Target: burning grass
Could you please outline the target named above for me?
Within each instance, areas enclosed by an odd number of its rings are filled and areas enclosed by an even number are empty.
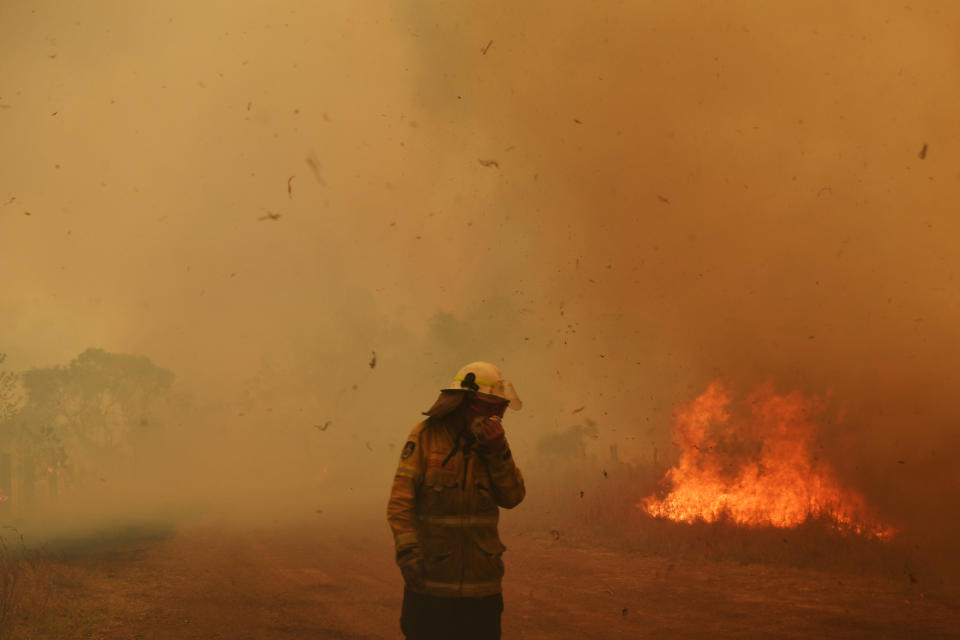
[[[877,520],[860,492],[842,485],[818,446],[820,421],[827,404],[826,399],[806,396],[796,391],[786,394],[777,394],[771,384],[762,385],[741,402],[734,403],[732,396],[719,382],[714,382],[703,394],[675,411],[673,423],[674,442],[681,448],[679,460],[665,475],[670,489],[663,495],[649,495],[637,505],[652,516],[688,523],[725,521],[750,527],[765,526],[788,529],[810,521],[830,522],[837,529],[876,538],[891,538],[895,530]]]
[[[542,466],[531,463],[528,475],[529,494],[523,506],[503,516],[505,526],[530,536],[545,538],[556,544],[583,547],[604,547],[616,552],[664,557],[668,563],[725,563],[823,571],[842,580],[844,575],[892,580],[919,592],[942,592],[953,589],[937,560],[923,553],[907,531],[890,540],[859,534],[852,530],[839,528],[828,515],[810,516],[799,524],[783,527],[768,525],[745,526],[723,515],[713,521],[680,522],[653,516],[636,506],[638,496],[653,494],[663,473],[644,466],[585,458],[566,464],[563,475],[548,471]]]
[[[675,408],[672,425],[676,456],[664,465],[620,461],[613,447],[609,458],[601,459],[588,453],[599,434],[598,425],[587,420],[587,428],[576,426],[541,441],[536,454],[520,461],[528,482],[528,497],[518,510],[503,517],[506,526],[562,544],[583,546],[602,545],[618,551],[662,556],[672,561],[730,562],[818,570],[839,576],[843,573],[896,580],[914,590],[960,596],[960,561],[954,541],[945,530],[947,514],[929,492],[910,497],[923,507],[879,513],[850,478],[837,473],[830,462],[847,451],[827,449],[821,428],[843,431],[843,411],[830,410],[830,394],[820,397],[797,392],[777,393],[769,383],[742,398],[715,382],[697,397]],[[949,494],[950,486],[929,483],[938,500]]]
[[[533,535],[576,546],[604,546],[616,551],[661,556],[671,562],[727,562],[818,570],[837,575],[848,574],[893,579],[915,590],[956,589],[941,561],[925,548],[923,537],[904,527],[894,535],[876,535],[893,529],[876,518],[853,488],[841,487],[816,449],[790,448],[801,460],[788,465],[789,473],[809,472],[814,479],[808,486],[827,488],[845,500],[840,508],[828,501],[810,500],[820,495],[807,489],[793,477],[774,497],[794,491],[788,498],[792,500],[799,494],[809,506],[823,504],[826,508],[810,508],[786,522],[774,524],[771,517],[745,522],[739,513],[723,508],[705,512],[709,517],[675,518],[644,506],[664,503],[668,496],[675,495],[676,482],[688,476],[670,471],[682,467],[681,461],[671,468],[620,461],[612,449],[611,456],[603,460],[568,447],[573,455],[543,452],[522,463],[528,486],[528,496],[521,507],[504,515],[505,525]],[[762,459],[764,448],[756,436],[772,430],[773,434],[815,444],[815,434],[791,435],[791,429],[810,426],[810,417],[817,414],[808,406],[803,410],[794,396],[792,420],[755,425],[752,440],[741,434],[735,444],[703,444],[723,452],[726,472],[720,479],[743,476],[731,462]],[[718,465],[704,457],[688,457],[689,469],[715,470]],[[871,527],[857,525],[854,516],[870,518]],[[837,513],[849,513],[849,520],[838,519]],[[771,477],[783,477],[774,469],[769,470]],[[725,422],[721,433],[731,434]],[[783,450],[775,443],[770,450]]]

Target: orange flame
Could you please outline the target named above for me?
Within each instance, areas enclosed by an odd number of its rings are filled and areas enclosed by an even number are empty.
[[[679,461],[665,474],[671,490],[663,499],[651,495],[637,505],[653,516],[683,522],[728,520],[741,525],[756,526],[795,527],[810,518],[830,518],[838,529],[880,538],[890,537],[894,531],[870,518],[864,497],[854,490],[842,488],[830,466],[814,454],[818,432],[817,417],[827,405],[818,398],[808,398],[796,391],[782,397],[776,394],[771,384],[764,384],[748,397],[749,412],[745,418],[732,420],[728,408],[732,400],[721,384],[716,381],[700,396],[675,412],[673,423],[674,442],[683,449]]]

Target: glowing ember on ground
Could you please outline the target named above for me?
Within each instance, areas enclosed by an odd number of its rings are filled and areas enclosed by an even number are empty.
[[[662,499],[652,495],[636,505],[654,516],[683,522],[728,520],[739,525],[793,527],[809,519],[830,518],[838,529],[881,538],[890,537],[894,531],[870,517],[864,498],[856,491],[842,487],[829,465],[814,453],[819,428],[816,420],[827,406],[822,399],[804,397],[799,391],[782,396],[776,394],[770,384],[763,385],[747,398],[747,411],[733,418],[729,409],[732,399],[720,383],[712,383],[704,393],[675,413],[673,427],[674,442],[683,449],[678,463],[665,474],[670,490]]]

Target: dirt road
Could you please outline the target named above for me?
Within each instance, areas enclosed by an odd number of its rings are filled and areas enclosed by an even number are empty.
[[[375,518],[361,525],[327,521],[320,514],[310,525],[267,524],[251,529],[209,520],[182,527],[163,538],[100,539],[41,562],[25,580],[22,589],[33,590],[17,606],[7,637],[25,640],[54,638],[179,640],[198,639],[399,639],[398,620],[401,592],[399,575],[392,562],[390,536],[385,523]],[[957,603],[927,595],[906,581],[718,561],[702,562],[570,545],[549,535],[511,531],[508,526],[502,535],[508,547],[505,587],[504,639],[735,638],[946,638],[960,635],[960,608]]]

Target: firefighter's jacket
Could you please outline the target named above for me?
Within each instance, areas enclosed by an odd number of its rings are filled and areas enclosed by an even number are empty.
[[[513,508],[526,496],[523,479],[507,445],[501,453],[488,452],[484,446],[468,446],[464,440],[457,441],[458,427],[441,419],[437,422],[422,422],[413,429],[404,448],[394,479],[387,511],[388,521],[393,531],[398,558],[402,553],[417,552],[424,558],[424,594],[446,597],[480,597],[500,593],[504,568],[501,554],[506,550],[498,535],[499,507]]]

